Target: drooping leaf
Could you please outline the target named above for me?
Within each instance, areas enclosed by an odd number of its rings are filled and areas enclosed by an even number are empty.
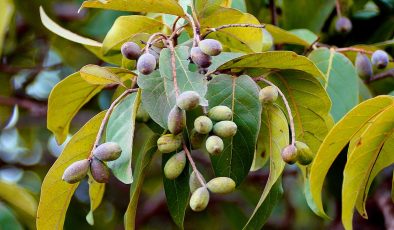
[[[115,74],[105,68],[95,65],[90,64],[81,68],[80,72],[79,72],[82,78],[89,83],[95,85],[104,85],[116,83],[117,84],[123,84],[120,78]]]
[[[101,122],[106,112],[101,112],[85,124],[71,139],[68,143],[59,157],[48,172],[44,179],[41,189],[41,194],[38,208],[36,225],[38,229],[63,229],[63,226],[67,210],[71,199],[79,183],[71,184],[66,183],[61,179],[65,169],[70,165],[76,161],[88,158],[94,143]]]
[[[353,109],[334,126],[326,136],[317,153],[311,167],[310,177],[311,195],[317,206],[316,215],[325,216],[321,195],[324,180],[330,167],[340,152],[351,140],[356,134],[361,129],[376,116],[392,107],[393,107],[394,101],[393,97],[389,96],[379,96],[363,102]]]
[[[359,78],[352,63],[342,54],[337,52],[333,49],[319,48],[310,53],[309,57],[321,71],[325,74],[326,80],[324,86],[330,96],[332,103],[331,113],[335,121],[336,122],[342,118],[345,114],[358,104],[359,99],[358,86],[358,80]]]
[[[270,24],[266,24],[265,27],[268,32],[272,35],[274,43],[277,44],[293,44],[308,47],[312,44],[310,40],[306,40],[295,33],[290,32],[282,29],[276,26]],[[308,31],[311,33],[313,32]]]
[[[296,53],[289,51],[269,51],[265,52],[245,55],[231,60],[218,67],[219,70],[222,70],[236,68],[254,68],[269,69],[292,70],[299,70],[312,75],[322,81],[325,81],[324,75],[315,65],[314,63],[304,56],[298,55]]]
[[[225,148],[219,156],[211,156],[212,163],[216,176],[224,176],[232,178],[238,185],[242,182],[250,170],[253,159],[258,132],[260,125],[261,104],[258,99],[259,88],[249,76],[243,75],[239,77],[234,77],[227,75],[219,75],[211,80],[208,86],[207,98],[209,102],[209,108],[219,105],[223,105],[232,109],[233,113],[233,120],[238,127],[236,135],[233,137],[223,139]]]
[[[71,75],[64,79],[55,86],[52,90],[48,100],[48,109],[47,128],[53,132],[59,145],[64,142],[69,132],[69,127],[71,122],[73,118],[76,114],[82,107],[85,104],[105,86],[99,85],[92,85],[87,82],[81,77],[79,72],[78,72]]]
[[[86,217],[87,222],[91,225],[94,225],[94,218],[93,214],[94,210],[96,210],[101,203],[102,199],[104,195],[105,189],[105,183],[100,183],[96,182],[89,174],[89,181],[88,179],[89,187],[90,209],[90,210]]]
[[[137,0],[139,1],[131,0],[113,0],[109,1],[93,0],[88,1],[84,1],[81,7],[88,8],[99,8],[103,9],[124,11],[139,12],[151,12],[171,14],[181,16],[185,15],[184,14],[183,10],[176,0],[162,0],[158,1],[146,0]]]
[[[110,167],[115,177],[116,177],[125,184],[129,184],[133,182],[132,171],[131,167],[132,153],[132,147],[134,135],[135,119],[138,107],[140,100],[140,90],[138,93],[134,93],[127,96],[117,105],[111,115],[107,125],[106,132],[106,142],[110,141],[115,142],[119,144],[122,150],[121,156],[117,159],[115,161],[111,161],[106,164]]]
[[[0,58],[2,55],[4,39],[6,33],[13,14],[14,12],[14,4],[12,0],[4,0],[0,2],[0,14],[2,18],[0,21]]]

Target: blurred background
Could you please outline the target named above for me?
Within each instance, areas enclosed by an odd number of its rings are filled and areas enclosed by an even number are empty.
[[[77,12],[83,0],[0,0],[0,191],[2,183],[14,184],[32,194],[38,202],[42,180],[64,146],[58,146],[53,136],[46,128],[47,99],[53,86],[68,75],[77,71],[86,64],[105,64],[81,45],[70,42],[53,34],[42,26],[38,9],[41,4],[51,18],[64,27],[76,33],[99,41],[103,39],[117,17],[130,13],[90,9]],[[286,1],[252,0],[233,0],[233,6],[242,11],[251,13],[263,23],[275,24],[285,29],[307,28],[318,35],[322,43],[343,47],[361,44],[374,44],[394,55],[394,0],[365,0],[341,1],[343,14],[352,19],[353,29],[350,34],[342,35],[335,33],[333,27],[337,15],[332,1],[326,1],[319,10],[315,7],[316,0]],[[325,192],[328,212],[333,219],[328,222],[314,215],[307,205],[303,191],[302,177],[296,168],[288,167],[283,175],[284,198],[275,209],[264,229],[342,229],[340,222],[340,197],[341,173],[346,157],[342,154],[330,172]],[[187,213],[185,225],[187,229],[240,229],[257,202],[267,179],[269,170],[266,168],[252,173],[237,192],[226,196],[214,196],[206,211],[199,213]],[[103,202],[95,213],[96,221],[94,226],[89,226],[84,218],[89,211],[88,185],[85,180],[79,187],[73,198],[67,214],[65,229],[123,229],[123,216],[129,200],[129,187],[117,181],[113,178],[107,188]],[[137,229],[176,229],[167,210],[162,184],[160,160],[158,156],[153,162],[149,173],[146,177],[137,213]],[[394,218],[394,214],[387,216],[383,209],[394,205],[386,200],[391,188],[392,166],[380,175],[374,183],[367,205],[369,221],[356,216],[355,220],[355,229],[385,229],[384,222]],[[72,122],[70,136],[95,114],[109,106],[114,89],[106,89],[85,106]],[[34,220],[27,220],[13,205],[3,201],[0,195],[0,229],[17,229],[34,228]],[[391,76],[381,80],[365,85],[365,98],[381,94],[394,93],[394,78]],[[208,159],[203,157],[196,159],[205,169],[210,168]],[[305,50],[295,46],[284,47],[301,53]]]

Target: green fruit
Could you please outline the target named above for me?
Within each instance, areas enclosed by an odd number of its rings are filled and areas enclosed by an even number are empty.
[[[271,103],[277,100],[278,94],[278,89],[276,87],[272,86],[268,86],[263,88],[262,88],[259,93],[259,99],[261,103]]]
[[[197,65],[203,68],[207,68],[212,64],[211,61],[212,58],[204,53],[203,53],[199,47],[193,47],[190,52],[191,60]]]
[[[147,75],[151,73],[155,70],[156,66],[156,59],[152,54],[148,53],[144,53],[144,54],[140,56],[137,62],[137,70],[141,73],[145,75]]]
[[[379,69],[383,69],[384,68],[388,65],[389,61],[389,57],[387,53],[385,51],[381,50],[376,50],[372,55],[371,59],[372,65]]]
[[[201,187],[192,193],[189,204],[192,210],[197,212],[202,211],[206,208],[209,202],[209,192],[206,187]]]
[[[167,119],[168,125],[168,129],[171,133],[176,135],[177,134],[181,133],[186,126],[186,112],[178,107],[176,106],[174,106],[171,110],[168,116],[168,121]]]
[[[234,122],[230,121],[219,121],[221,122],[217,122],[213,127],[213,133],[218,136],[224,138],[231,137],[235,135],[237,131],[237,126]]]
[[[210,109],[208,113],[209,118],[213,120],[213,121],[217,121],[230,120],[232,119],[233,113],[231,109],[229,107],[220,105],[221,106],[216,106]]]
[[[284,161],[289,164],[293,164],[297,161],[298,157],[297,149],[296,147],[292,145],[289,145],[284,148],[283,148],[281,152],[281,156],[283,160]]]
[[[216,40],[212,39],[205,39],[201,41],[200,41],[198,45],[202,52],[210,56],[215,56],[219,55],[222,51],[222,46],[220,42]]]
[[[194,127],[197,132],[201,134],[207,134],[212,131],[213,125],[212,120],[206,116],[200,116],[196,118],[194,122]]]
[[[295,145],[296,145],[298,155],[297,160],[301,165],[309,165],[313,160],[314,155],[311,150],[306,144],[302,142],[296,141]]]
[[[148,112],[144,109],[142,105],[140,105],[137,111],[136,116],[136,120],[142,122],[146,123],[147,122],[150,120],[150,116]]]
[[[352,28],[352,24],[349,18],[345,17],[341,17],[337,19],[335,26],[336,31],[340,33],[348,33],[350,32]]]
[[[358,75],[363,79],[368,79],[372,76],[373,72],[373,70],[372,65],[368,56],[362,53],[357,53],[357,55],[355,61],[355,67]]]
[[[195,108],[199,105],[200,101],[200,96],[197,92],[193,91],[186,91],[182,93],[176,98],[176,105],[180,108],[187,111],[191,110]]]
[[[182,143],[182,135],[167,134],[162,136],[157,140],[157,142],[158,150],[163,153],[168,153],[176,151],[181,145]]]
[[[189,186],[191,193],[192,193],[199,188],[203,186],[200,182],[196,175],[196,174],[193,170],[192,173],[190,175],[189,182]],[[202,179],[203,179],[204,183],[206,182],[204,178],[202,176],[201,174]]]
[[[207,138],[206,143],[206,148],[209,153],[213,155],[217,155],[221,153],[223,150],[224,149],[224,145],[223,141],[220,137],[216,136],[211,136]]]
[[[102,161],[112,161],[117,159],[120,157],[122,150],[120,146],[117,143],[113,142],[107,142],[100,145],[93,151],[93,155],[98,159]]]
[[[192,149],[197,149],[201,147],[203,143],[206,138],[206,136],[208,135],[199,133],[194,129],[192,129],[190,136],[190,142]]]
[[[186,163],[186,156],[184,151],[182,151],[175,154],[170,158],[169,158],[164,167],[164,174],[166,178],[171,180],[175,179],[181,174],[185,167]]]
[[[222,194],[229,193],[235,190],[235,186],[236,186],[235,182],[231,178],[225,177],[218,177],[211,180],[207,183],[207,187],[209,190],[210,191],[214,193],[218,193]]]
[[[72,184],[76,183],[80,181],[86,176],[89,169],[90,162],[88,159],[84,159],[84,160],[77,161],[73,163],[65,169],[64,174],[63,172],[62,180],[67,182],[68,183]]]
[[[96,182],[101,183],[108,183],[110,175],[110,171],[106,164],[98,159],[94,157],[93,156],[91,163],[90,168],[92,176]]]
[[[131,60],[137,60],[141,54],[141,50],[139,46],[136,43],[132,42],[127,42],[123,44],[121,48],[121,52],[124,57]]]

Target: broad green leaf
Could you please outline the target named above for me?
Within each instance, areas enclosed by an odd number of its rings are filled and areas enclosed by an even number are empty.
[[[163,181],[167,202],[167,206],[171,216],[176,225],[181,229],[183,229],[183,224],[185,216],[186,209],[189,204],[189,195],[190,191],[189,186],[189,168],[187,164],[182,173],[182,174],[175,179],[174,180],[170,180],[165,177],[163,172]],[[167,161],[173,154],[162,154],[162,168],[164,169],[165,164]]]
[[[170,50],[166,48],[161,51],[160,58],[160,74],[157,70],[148,76],[141,75],[138,79],[138,84],[142,89],[142,97],[144,107],[150,115],[153,120],[165,129],[167,128],[167,120],[169,112],[175,104],[176,96],[172,71]],[[207,84],[202,74],[189,71],[189,63],[188,58],[189,56],[188,47],[184,46],[179,46],[175,48],[175,51],[177,85],[179,89],[179,93],[190,90],[196,91],[201,96],[203,105],[207,103],[203,100],[207,90]]]
[[[81,68],[79,73],[84,80],[91,84],[96,85],[104,85],[116,83],[117,84],[123,84],[120,78],[115,74],[105,68],[95,65],[90,64]]]
[[[49,18],[41,6],[40,9],[40,14],[41,20],[43,24],[46,28],[59,36],[71,41],[85,45],[97,47],[101,47],[102,44],[94,40],[87,38],[81,36],[63,28],[51,19]]]
[[[137,34],[152,34],[156,32],[159,32],[163,30],[165,26],[162,22],[145,16],[137,15],[132,15],[128,16],[124,16],[118,17],[111,28],[108,32],[103,42],[102,49],[103,54],[107,54],[111,49],[115,49],[119,51],[122,44],[127,41],[133,36]]]
[[[7,202],[10,206],[22,213],[26,217],[34,219],[36,216],[37,206],[37,202],[35,198],[24,188],[19,186],[19,185],[6,182],[2,181],[0,181],[0,200]]]
[[[101,203],[102,199],[104,195],[105,189],[105,183],[100,183],[96,182],[89,174],[89,181],[88,179],[89,187],[90,209],[90,210],[86,217],[87,222],[91,225],[94,225],[94,218],[93,214],[94,210],[96,210]]]
[[[353,149],[353,151],[348,153],[348,157],[344,172],[344,176],[342,190],[342,221],[345,229],[352,229],[353,212],[358,198],[361,201],[358,205],[358,209],[361,215],[366,219],[365,203],[370,185],[378,173],[383,169],[393,164],[394,162],[394,156],[392,152],[394,145],[394,103],[371,120],[369,121],[362,133],[358,136],[357,143]]]
[[[104,118],[105,112],[101,112],[89,121],[73,136],[64,149],[59,157],[50,169],[44,179],[41,189],[41,194],[38,208],[36,225],[38,229],[63,229],[63,226],[67,210],[71,199],[79,183],[69,184],[61,179],[65,169],[70,165],[76,161],[88,158],[96,138],[96,136],[103,118]]]
[[[268,105],[268,104],[264,106],[262,113],[262,118],[260,132],[262,132],[264,137],[264,143],[266,148],[266,152],[270,154],[270,171],[268,179],[263,192],[258,203],[249,220],[246,226],[252,222],[256,222],[258,218],[261,219],[261,216],[255,215],[263,211],[259,209],[263,209],[267,208],[262,206],[268,197],[271,191],[280,177],[285,167],[285,163],[282,159],[281,154],[281,150],[289,144],[289,132],[288,125],[286,117],[278,106],[274,105]],[[261,228],[261,226],[253,226],[256,228]],[[273,193],[277,193],[279,191],[272,191]]]
[[[290,31],[291,33],[296,35],[300,38],[304,40],[308,43],[309,43],[309,47],[311,45],[318,40],[319,37],[314,33],[307,29],[295,29]]]
[[[3,203],[0,202],[0,227],[1,225],[2,229],[13,230],[22,230],[24,229],[22,225],[20,224],[12,210]]]
[[[121,66],[122,64],[123,57],[121,53],[120,52],[109,55],[104,56],[102,53],[102,51],[101,47],[89,46],[85,45],[84,47],[98,58],[103,61],[113,65]]]
[[[208,38],[211,38],[219,40],[226,47],[236,52],[238,51],[250,53],[255,52],[260,52],[262,49],[262,30],[258,28],[233,27],[235,28],[228,28],[217,31],[212,33],[208,35]],[[202,34],[204,34],[206,29],[210,28],[214,28],[218,27],[222,25],[231,24],[247,23],[250,24],[260,25],[259,21],[253,16],[247,13],[243,13],[240,11],[233,9],[220,7],[208,16],[200,18],[200,21]]]
[[[350,60],[342,54],[337,52],[333,49],[319,48],[310,53],[309,57],[322,72],[325,73],[326,81],[324,85],[331,99],[332,103],[331,113],[335,121],[336,122],[342,118],[345,114],[358,104],[359,98],[359,94],[358,77],[354,67]]]
[[[231,60],[218,67],[219,70],[222,70],[236,68],[255,68],[270,69],[274,69],[287,70],[285,69],[299,70],[312,75],[322,81],[325,81],[324,74],[316,67],[314,63],[304,56],[298,55],[296,53],[289,51],[269,51],[265,52],[245,55]]]
[[[326,136],[317,153],[311,167],[310,178],[311,194],[313,199],[317,206],[316,215],[325,216],[325,213],[323,207],[321,195],[324,180],[330,167],[340,152],[356,134],[361,129],[372,119],[383,111],[388,109],[394,105],[394,99],[390,96],[379,96],[363,102],[353,109],[334,126]]]
[[[262,229],[263,226],[268,219],[272,211],[278,203],[282,197],[283,193],[283,191],[281,179],[280,179],[276,181],[276,182],[272,187],[272,188],[262,203],[257,207],[256,208],[253,214],[243,229],[245,230],[249,230]],[[259,202],[260,203],[261,199]]]
[[[77,72],[64,79],[55,86],[52,90],[48,100],[48,109],[47,128],[53,132],[59,145],[64,142],[69,132],[69,127],[71,122],[73,118],[82,107],[86,103],[99,92],[101,91],[104,86],[100,85],[92,85],[87,82],[81,77],[79,72]]]
[[[232,0],[231,3],[231,8],[237,9],[243,12],[247,12],[247,8],[246,5],[245,0]]]
[[[1,58],[2,54],[4,39],[6,33],[8,29],[8,27],[14,13],[14,9],[15,7],[13,1],[14,0],[3,0],[1,1],[0,2],[0,13],[1,17],[0,24],[0,56]]]
[[[108,162],[108,167],[110,167],[115,177],[116,177],[125,184],[129,184],[133,182],[132,171],[131,167],[132,153],[132,147],[134,135],[135,121],[136,114],[140,100],[140,90],[138,93],[134,93],[129,95],[122,100],[115,108],[111,115],[107,125],[106,132],[106,141],[110,141],[115,142],[119,144],[122,150],[121,156],[114,161]]]
[[[130,188],[130,199],[127,210],[124,217],[125,227],[126,230],[130,230],[135,229],[135,218],[137,210],[139,197],[142,187],[145,175],[148,169],[154,153],[157,151],[157,143],[158,135],[153,133],[147,126],[145,126],[137,130],[138,134],[134,140],[133,150],[136,156],[134,171],[134,180]]]
[[[331,105],[328,95],[319,81],[310,75],[299,71],[280,71],[270,74],[268,79],[281,89],[289,103],[294,121],[295,125],[295,131],[297,140],[304,142],[311,148],[313,152],[317,152],[318,149],[324,138],[328,132],[327,121]],[[277,100],[283,111],[286,111],[281,99]]]
[[[222,52],[221,54],[217,56],[213,56],[212,59],[212,63],[208,68],[209,71],[213,71],[217,69],[220,66],[231,60],[239,57],[243,55],[242,53],[226,52]]]
[[[216,176],[224,176],[232,178],[238,185],[244,180],[250,170],[254,155],[256,142],[260,124],[261,105],[258,99],[259,88],[249,76],[243,75],[239,77],[234,77],[227,75],[219,75],[211,80],[208,86],[207,98],[209,102],[209,108],[219,105],[223,105],[232,109],[233,113],[233,121],[237,124],[238,130],[234,137],[223,139],[225,148],[219,156],[211,156],[212,163]]]
[[[103,9],[123,11],[140,12],[152,12],[169,14],[181,16],[185,14],[182,8],[176,0],[157,0],[153,1],[151,0],[112,0],[108,1],[96,0],[92,0],[88,1],[83,1],[81,8],[99,8]]]
[[[300,37],[295,33],[290,32],[270,24],[265,24],[265,29],[272,35],[274,43],[277,44],[293,44],[308,47],[311,45],[311,42]]]

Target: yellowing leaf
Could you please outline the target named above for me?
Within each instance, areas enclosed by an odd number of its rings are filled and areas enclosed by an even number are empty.
[[[105,183],[99,183],[94,180],[90,175],[89,177],[89,190],[90,206],[90,210],[86,217],[87,222],[91,225],[94,225],[94,222],[93,211],[98,208],[98,207],[101,203],[102,199],[104,195],[105,189]]]
[[[83,79],[87,82],[94,85],[104,85],[111,84],[115,83],[123,85],[122,81],[121,80],[118,76],[105,68],[95,65],[90,64],[85,66],[80,69],[80,74]]]
[[[37,202],[35,198],[25,189],[21,187],[18,185],[0,181],[0,200],[4,201],[11,205],[14,208],[25,215],[26,215],[31,218],[35,218],[37,209]]]
[[[301,45],[307,47],[311,46],[311,42],[303,39],[296,35],[297,34],[292,33],[270,24],[265,24],[265,29],[272,35],[274,43],[277,44],[290,44]]]
[[[64,142],[69,132],[69,127],[72,120],[79,110],[85,104],[105,86],[99,85],[92,85],[82,79],[79,72],[78,72],[71,75],[64,79],[55,86],[52,90],[48,100],[48,111],[47,126],[54,134],[58,143],[60,144]]]
[[[104,0],[106,1],[98,0],[91,0],[89,1],[84,1],[81,8],[98,8],[105,9],[122,11],[141,12],[150,12],[163,13],[181,16],[185,15],[184,14],[183,10],[176,0]]]
[[[64,219],[65,221],[66,212],[73,194],[75,191],[79,183],[73,184],[68,184],[61,179],[65,169],[71,164],[76,161],[88,158],[94,143],[96,136],[105,113],[106,112],[101,112],[85,124],[71,139],[59,157],[50,169],[44,179],[41,189],[41,193],[37,216],[37,221],[36,223],[37,229],[54,229],[59,230],[63,229]]]
[[[1,17],[0,24],[0,56],[1,58],[3,48],[4,38],[5,35],[9,25],[9,23],[11,19],[14,12],[14,4],[12,0],[4,0],[0,1],[0,13]]]

